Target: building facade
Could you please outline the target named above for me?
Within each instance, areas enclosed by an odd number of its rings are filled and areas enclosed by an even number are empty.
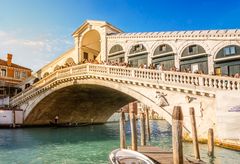
[[[157,68],[161,67],[165,70],[175,70],[208,74],[212,74],[224,76],[233,76],[238,73],[240,73],[240,30],[211,30],[189,31],[152,32],[126,33],[106,22],[102,21],[96,21],[86,20],[72,35],[74,39],[74,47],[60,56],[56,59],[38,71],[36,75],[38,78],[42,78],[60,68],[73,64],[97,61],[97,63],[108,61],[121,63],[124,62],[129,64],[133,67],[138,67],[142,65],[149,66],[151,65]]]
[[[0,59],[0,91],[1,101],[2,101],[0,105],[2,106],[7,103],[5,99],[5,98],[14,96],[16,94],[20,91],[18,87],[18,85],[29,77],[31,76],[31,69],[12,63],[12,54],[7,54],[7,60],[4,60]]]

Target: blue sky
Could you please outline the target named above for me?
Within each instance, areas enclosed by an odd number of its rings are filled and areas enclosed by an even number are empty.
[[[72,32],[83,23],[85,19],[101,20],[105,20],[126,32],[168,31],[179,30],[221,29],[240,29],[240,0],[163,0],[165,1],[157,0],[96,0],[0,0],[0,57],[4,60],[6,52],[13,53],[14,57],[14,62],[31,68],[35,71],[73,46],[73,40],[71,36]]]

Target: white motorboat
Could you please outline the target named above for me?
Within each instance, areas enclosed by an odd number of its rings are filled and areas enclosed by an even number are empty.
[[[109,156],[109,160],[110,164],[154,164],[154,163],[151,159],[144,155],[138,152],[130,150],[124,149],[116,149],[111,152]]]

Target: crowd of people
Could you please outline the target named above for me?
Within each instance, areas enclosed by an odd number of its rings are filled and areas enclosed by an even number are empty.
[[[159,65],[151,64],[149,66],[146,64],[140,64],[138,68],[145,69],[157,70],[164,71],[169,71],[180,72],[193,73],[200,74],[204,74],[203,70],[197,70],[193,72],[192,71],[190,68],[185,68],[182,70],[179,69],[174,66],[169,68],[166,68],[163,63]],[[102,61],[98,62],[96,59],[92,60],[86,60],[86,59],[80,64],[90,63],[94,64],[98,64],[114,66],[130,67],[134,67],[129,63],[125,62],[109,61]],[[238,78],[240,78],[240,73],[236,73],[236,74],[231,75],[231,77]],[[211,73],[211,75],[216,75],[213,73]]]

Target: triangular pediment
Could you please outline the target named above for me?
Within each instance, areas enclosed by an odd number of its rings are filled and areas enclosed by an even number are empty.
[[[86,20],[72,35],[73,37],[74,35],[74,37],[79,35],[85,31],[86,30],[90,28],[88,27],[94,26],[105,27],[117,33],[122,33],[123,31],[114,26],[109,23],[105,21],[91,20]]]

